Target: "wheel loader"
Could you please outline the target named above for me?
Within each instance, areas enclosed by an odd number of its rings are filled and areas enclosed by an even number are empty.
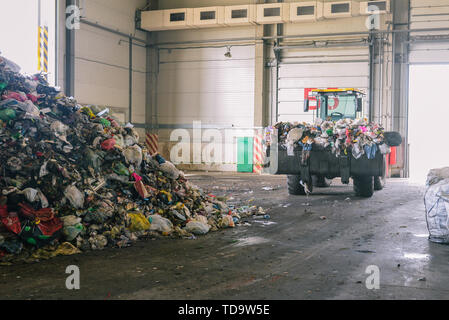
[[[307,159],[302,159],[303,150],[300,145],[295,145],[294,150],[287,150],[279,145],[276,136],[272,136],[270,145],[266,147],[264,172],[279,175],[287,175],[289,195],[305,195],[311,193],[314,187],[329,187],[334,178],[341,177],[342,184],[349,184],[352,177],[354,191],[358,197],[372,197],[374,192],[384,188],[386,180],[386,155],[379,152],[370,160],[366,154],[357,159],[350,153],[338,157],[329,150],[314,143]],[[363,101],[364,93],[357,89],[349,88],[347,89],[331,89],[313,90],[312,95],[317,101],[316,106],[311,106],[310,99],[305,99],[304,112],[314,111],[314,118],[336,121],[343,119],[358,119],[362,117],[363,111]],[[391,147],[398,147],[402,142],[402,136],[396,132],[384,132],[384,143]]]

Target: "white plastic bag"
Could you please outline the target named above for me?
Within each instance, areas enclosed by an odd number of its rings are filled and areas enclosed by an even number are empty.
[[[444,179],[432,184],[429,184],[425,194],[424,200],[426,212],[426,217],[428,229],[430,234],[429,239],[430,241],[440,243],[449,243],[449,179]],[[435,172],[431,172],[428,177],[434,176]]]
[[[143,157],[142,150],[138,145],[133,145],[135,146],[127,147],[123,152],[123,154],[127,162],[134,165],[138,168],[140,168],[142,161]]]
[[[54,132],[55,132],[60,135],[65,135],[69,128],[64,124],[59,121],[55,121],[51,124],[50,129]]]
[[[156,231],[164,233],[171,233],[173,230],[173,225],[171,221],[159,215],[150,215],[149,218],[151,225],[149,230],[152,231]]]
[[[210,229],[210,226],[207,224],[197,221],[192,221],[188,223],[187,224],[185,228],[186,231],[192,233],[196,235],[203,235],[208,233]]]
[[[429,186],[435,184],[444,179],[449,179],[449,167],[444,167],[446,168],[434,169],[430,170],[430,171],[427,177],[426,185]]]
[[[289,142],[293,143],[293,144],[297,142],[301,139],[303,135],[304,129],[300,128],[293,128],[288,134],[287,138],[287,142]]]
[[[65,197],[69,200],[73,207],[77,209],[82,209],[84,206],[84,194],[81,193],[75,186],[71,185],[66,188],[64,193]]]
[[[386,144],[385,143],[379,146],[379,150],[380,150],[382,154],[389,154],[391,152],[391,148]]]
[[[180,171],[175,167],[175,165],[170,162],[166,161],[166,162],[160,165],[160,170],[165,173],[165,175],[169,178],[174,180],[178,179],[180,175]]]
[[[62,221],[64,226],[74,226],[80,223],[82,219],[78,217],[73,215],[68,215],[70,216],[65,216],[60,218]]]
[[[221,223],[221,227],[224,228],[234,228],[235,226],[235,224],[232,216],[228,215],[223,215],[222,218]]]

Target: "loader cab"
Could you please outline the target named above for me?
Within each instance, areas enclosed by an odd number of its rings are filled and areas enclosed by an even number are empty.
[[[363,107],[363,93],[354,89],[339,89],[335,90],[320,90],[312,91],[312,95],[316,100],[316,106],[313,108],[315,118],[328,119],[335,121],[342,119],[356,119],[362,117]],[[309,104],[311,100],[306,99],[304,111],[307,112],[312,109]]]

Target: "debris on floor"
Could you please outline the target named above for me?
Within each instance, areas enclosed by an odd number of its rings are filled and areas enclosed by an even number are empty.
[[[356,160],[365,155],[370,159],[374,159],[378,151],[385,155],[391,152],[390,147],[386,144],[389,138],[382,127],[376,124],[369,123],[368,118],[355,120],[349,119],[342,119],[338,121],[324,121],[318,118],[314,124],[280,122],[272,127],[268,127],[265,131],[265,142],[268,147],[271,143],[271,135],[277,131],[280,146],[292,153],[295,148],[301,147],[304,152],[311,151],[314,145],[322,148],[331,150],[336,156],[352,154]]]
[[[244,217],[263,212],[263,208],[229,206],[211,194],[207,194],[190,183],[181,171],[158,154],[150,155],[144,146],[138,143],[139,135],[131,124],[122,127],[106,108],[79,105],[74,98],[65,96],[56,88],[50,86],[43,75],[25,76],[19,73],[17,65],[0,56],[0,188],[0,261],[45,259],[57,255],[73,254],[87,250],[103,249],[108,246],[125,247],[143,236],[158,235],[189,238],[222,228],[234,227]]]
[[[431,170],[428,175],[426,185],[426,190],[424,198],[426,214],[427,224],[430,236],[429,235],[429,240],[433,242],[449,244],[449,167]]]

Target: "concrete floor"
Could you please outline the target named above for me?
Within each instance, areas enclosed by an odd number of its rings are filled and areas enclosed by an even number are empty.
[[[218,195],[233,195],[235,201],[263,206],[269,210],[270,220],[248,218],[248,225],[220,231],[194,240],[153,240],[142,241],[128,249],[110,249],[68,257],[60,257],[37,264],[0,267],[0,299],[258,299],[449,299],[449,247],[428,242],[423,202],[423,187],[409,184],[406,180],[389,180],[386,188],[369,199],[355,198],[351,186],[343,186],[337,182],[329,189],[317,189],[310,198],[287,195],[285,176],[262,176],[211,173],[190,176],[190,180],[207,190]],[[65,267],[73,264],[79,266],[81,274],[81,290],[71,292],[65,288]],[[366,269],[370,264],[380,267],[380,290],[368,290],[365,285]],[[263,190],[264,187],[274,187],[271,191]]]

